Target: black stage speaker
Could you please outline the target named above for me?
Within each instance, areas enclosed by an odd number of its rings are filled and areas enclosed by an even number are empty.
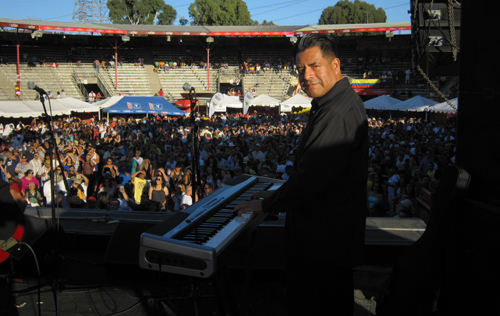
[[[494,204],[499,203],[500,181],[500,165],[498,156],[500,107],[498,99],[500,95],[497,88],[500,70],[498,59],[498,50],[493,42],[492,31],[496,26],[500,4],[496,2],[488,2],[484,0],[478,1],[464,1],[462,5],[462,29],[460,74],[459,83],[460,90],[459,95],[457,145],[456,163],[471,174],[471,183],[470,187],[471,197],[477,200]]]
[[[446,246],[443,256],[444,269],[443,274],[444,280],[439,299],[438,305],[439,315],[500,315],[500,307],[497,302],[500,292],[500,258],[497,253],[500,248],[500,232],[497,225],[500,221],[500,207],[472,200],[466,199],[454,218],[450,218],[450,227],[446,242]]]
[[[495,254],[500,247],[500,234],[496,224],[500,221],[500,166],[498,156],[499,133],[498,128],[500,115],[499,96],[497,85],[499,69],[497,58],[498,52],[493,42],[492,30],[496,29],[496,24],[500,7],[500,2],[478,1],[462,1],[461,34],[461,55],[459,83],[460,87],[458,113],[457,150],[456,163],[470,173],[471,179],[466,202],[452,219],[452,225],[445,254],[446,266],[443,290],[440,300],[440,304],[446,315],[462,314],[467,315],[500,315],[500,308],[495,301],[500,295],[500,281],[499,258]]]
[[[121,221],[116,228],[108,244],[105,255],[104,260],[106,264],[115,265],[113,264],[135,265],[139,266],[139,258],[140,236],[149,229],[157,225],[158,224],[140,223]]]
[[[430,77],[439,76],[458,76],[459,47],[461,42],[461,5],[455,1],[449,7],[449,1],[445,0],[411,0],[412,26],[412,32],[413,52],[415,57],[415,61]]]

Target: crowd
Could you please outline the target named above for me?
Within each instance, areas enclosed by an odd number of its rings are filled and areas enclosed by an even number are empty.
[[[299,138],[306,126],[308,115],[283,114],[279,116],[261,115],[248,116],[221,114],[210,118],[198,114],[196,120],[199,127],[199,161],[201,168],[200,187],[194,191],[192,185],[190,120],[185,118],[151,116],[140,119],[118,117],[107,120],[65,118],[53,121],[58,159],[49,159],[49,142],[51,138],[47,124],[35,118],[30,124],[12,123],[0,126],[0,156],[1,176],[25,196],[29,206],[58,204],[67,207],[131,210],[152,210],[179,211],[221,187],[238,175],[249,174],[286,180],[291,171]],[[403,118],[394,120],[367,118],[370,140],[369,154],[370,159],[369,174],[367,181],[368,208],[371,216],[391,216],[408,217],[415,216],[416,201],[422,188],[432,193],[439,182],[442,172],[455,158],[455,122],[439,123],[413,118]],[[55,168],[54,178],[55,198],[51,193],[50,168]],[[66,187],[63,174],[67,180]]]

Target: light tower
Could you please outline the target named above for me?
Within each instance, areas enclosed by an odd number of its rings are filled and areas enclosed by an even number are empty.
[[[107,0],[75,0],[74,10],[73,15],[72,22],[85,23],[110,23],[109,17],[108,13]]]

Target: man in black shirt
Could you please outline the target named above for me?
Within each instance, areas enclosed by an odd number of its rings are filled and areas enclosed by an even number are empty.
[[[354,305],[353,266],[359,263],[364,242],[365,218],[367,211],[367,200],[366,187],[368,164],[368,127],[364,105],[347,80],[341,73],[333,39],[328,35],[314,34],[302,38],[298,45],[296,60],[301,88],[313,99],[309,120],[300,140],[291,175],[286,183],[275,191],[255,194],[255,200],[240,203],[234,210],[240,214],[247,212],[287,212],[285,232],[285,247],[287,255],[287,292],[290,315],[352,315]]]

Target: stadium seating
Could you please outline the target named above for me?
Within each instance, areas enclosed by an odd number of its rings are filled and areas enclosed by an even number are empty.
[[[84,45],[64,46],[53,45],[40,47],[25,45],[20,47],[20,60],[21,91],[23,99],[35,99],[36,92],[27,89],[26,84],[30,80],[56,96],[58,91],[65,90],[66,96],[86,101],[88,93],[85,89],[86,84],[96,84],[102,92],[103,96],[116,95],[153,95],[163,88],[165,98],[172,103],[181,98],[183,84],[187,82],[196,88],[197,92],[207,91],[216,92],[221,90],[222,76],[240,79],[242,92],[254,89],[257,94],[266,94],[281,100],[288,97],[293,88],[291,83],[297,80],[288,68],[280,72],[276,71],[276,65],[280,62],[292,61],[293,57],[288,48],[278,47],[257,47],[247,46],[243,48],[214,45],[210,52],[210,87],[208,87],[207,72],[206,68],[199,65],[207,62],[207,56],[205,47],[169,45],[165,48],[157,47],[152,50],[125,45],[118,48],[118,58],[121,62],[117,74],[118,84],[116,84],[115,68],[101,68],[98,74],[93,64],[94,60],[113,60],[115,52],[113,45],[104,38],[100,47],[84,47]],[[0,55],[7,57],[11,65],[0,66],[0,99],[15,99],[14,86],[17,81],[16,60],[16,46],[4,43],[1,47]],[[368,53],[352,45],[341,46],[342,66],[343,74],[351,78],[363,78],[364,67],[357,65],[357,58]],[[373,60],[366,61],[375,78],[389,69],[395,74],[412,67],[407,55],[392,57],[388,57],[385,65]],[[262,66],[268,61],[274,70],[255,74],[241,75],[238,66],[243,62],[258,63]],[[410,84],[399,83],[395,86],[400,92],[411,90],[414,95],[428,96],[429,92],[425,82],[415,80]],[[177,62],[178,68],[154,72],[155,62]],[[25,59],[26,55],[39,57],[35,67],[29,67]],[[370,56],[382,55],[382,50],[369,51]],[[138,65],[134,62],[139,58],[144,59],[144,65]],[[447,89],[457,84],[453,81],[448,84]],[[223,63],[228,65],[228,69],[220,69]],[[45,59],[45,65],[40,65],[40,59]],[[74,63],[67,62],[70,57]]]

